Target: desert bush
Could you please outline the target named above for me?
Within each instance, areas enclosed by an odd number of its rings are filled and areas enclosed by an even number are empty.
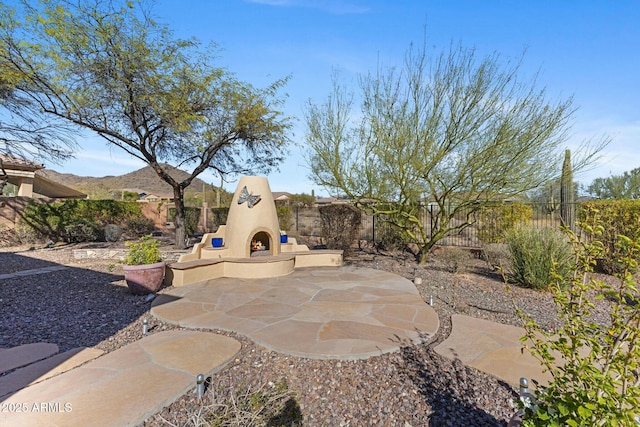
[[[197,231],[201,213],[201,208],[197,207],[185,207],[185,231],[188,236],[195,234]],[[169,220],[175,223],[176,209],[174,208],[170,208],[168,214]]]
[[[621,260],[623,252],[619,246],[619,241],[618,236],[623,235],[628,236],[632,236],[640,232],[640,200],[598,200],[581,204],[581,208],[578,213],[580,222],[585,222],[586,218],[594,218],[602,227],[602,234],[597,238],[603,245],[603,251],[602,255],[598,260],[598,265],[607,274],[620,273],[624,268]]]
[[[461,248],[453,247],[445,247],[437,251],[437,258],[444,266],[447,271],[454,274],[462,270],[470,259],[471,255],[468,251]]]
[[[213,389],[214,403],[202,406],[192,412],[189,418],[189,425],[195,426],[224,427],[267,426],[288,426],[293,427],[302,426],[302,417],[299,405],[294,399],[293,393],[289,390],[285,381],[265,384],[255,387],[242,385],[235,390]]]
[[[559,277],[566,277],[570,271],[573,260],[571,246],[563,233],[558,230],[549,228],[515,227],[505,234],[505,238],[509,251],[509,264],[507,273],[510,280],[523,286],[539,290],[544,290],[548,288],[553,278],[552,268]]]
[[[484,207],[477,215],[479,219],[478,237],[484,244],[497,243],[504,243],[505,233],[515,226],[525,224],[531,221],[533,217],[533,208],[529,205],[518,203],[503,203]]]
[[[394,250],[403,249],[406,245],[406,240],[404,237],[402,229],[396,225],[386,221],[385,220],[383,215],[379,215],[375,218],[379,219],[375,223],[375,231],[374,242],[377,248],[381,250]]]
[[[122,225],[122,232],[126,237],[131,239],[140,237],[146,235],[151,234],[154,230],[155,226],[153,220],[145,217],[132,217],[125,220]]]
[[[361,219],[361,211],[354,206],[347,204],[334,204],[330,205],[319,207],[322,226],[322,234],[326,241],[327,248],[332,249],[339,249],[345,251],[345,256],[350,253],[352,245],[358,236]]]
[[[102,240],[104,236],[102,231],[107,224],[123,224],[130,220],[144,218],[140,204],[133,202],[125,202],[110,200],[66,200],[49,203],[39,203],[32,201],[26,206],[21,220],[21,225],[32,230],[34,235],[50,240],[71,242],[86,241],[82,239],[93,239]]]
[[[575,254],[575,261],[572,265],[568,283],[563,273],[554,275],[551,287],[562,327],[556,331],[548,331],[518,309],[518,315],[523,319],[526,335],[522,340],[524,344],[552,376],[551,382],[546,386],[541,386],[535,381],[537,402],[524,408],[523,426],[636,426],[640,424],[640,306],[637,302],[638,288],[631,272],[637,267],[637,259],[640,252],[640,232],[630,236],[619,236],[622,272],[617,275],[617,284],[610,285],[589,275],[606,246],[596,238],[604,234],[604,228],[596,222],[588,225],[579,224],[594,240],[587,242],[578,238],[572,231],[567,231]],[[592,314],[597,310],[592,299],[594,294],[600,299],[610,300],[609,319],[603,324],[594,323]]]
[[[293,217],[293,212],[290,206],[277,206],[276,208],[277,214],[280,230],[287,231],[292,230],[294,226]]]
[[[104,233],[105,241],[110,242],[117,242],[120,238],[122,234],[122,229],[123,228],[118,225],[114,224],[107,224],[104,229]]]
[[[211,209],[213,222],[216,226],[220,226],[221,225],[226,224],[228,215],[229,209],[228,207],[221,207],[219,208],[213,208]]]
[[[483,246],[482,251],[483,256],[490,268],[495,269],[499,267],[505,267],[505,263],[507,263],[509,259],[509,250],[507,245],[503,243],[491,243]]]
[[[40,233],[36,230],[21,223],[16,226],[14,230],[16,239],[18,243],[23,244],[31,244],[45,241],[51,239],[47,239],[46,235]]]
[[[18,237],[14,229],[7,226],[3,224],[0,224],[0,246],[10,246],[19,243]]]
[[[77,221],[64,227],[64,241],[69,243],[92,242],[104,240],[104,233],[97,224],[86,221]]]

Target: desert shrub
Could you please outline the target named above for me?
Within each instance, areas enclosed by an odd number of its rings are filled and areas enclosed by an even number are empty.
[[[552,381],[546,386],[537,386],[536,394],[537,402],[524,408],[523,426],[637,426],[640,422],[640,382],[638,378],[640,362],[640,307],[636,302],[638,287],[631,273],[637,266],[637,259],[640,252],[640,234],[619,236],[622,272],[617,275],[617,284],[610,285],[589,275],[606,245],[596,239],[604,234],[604,228],[596,222],[589,225],[579,224],[593,239],[590,243],[580,239],[573,232],[568,231],[577,261],[572,265],[569,282],[563,275],[554,275],[551,287],[561,326],[558,331],[548,331],[518,309],[518,314],[524,321],[526,335],[522,340],[531,352],[552,375]],[[607,321],[602,324],[595,323],[592,319],[596,308],[592,300],[594,294],[600,299],[605,298],[611,302]]]
[[[437,258],[444,266],[447,271],[454,274],[462,270],[471,258],[471,254],[468,251],[461,248],[453,247],[445,247],[437,251]]]
[[[255,386],[242,384],[233,389],[219,387],[213,390],[213,402],[209,404],[203,404],[191,412],[187,426],[217,426],[221,427],[248,426],[287,426],[294,427],[303,425],[301,410],[286,382],[281,381],[276,383],[271,383]]]
[[[623,253],[620,248],[618,236],[622,235],[627,236],[632,236],[640,232],[640,200],[601,200],[582,203],[578,214],[579,220],[585,223],[585,219],[593,217],[602,227],[602,233],[597,239],[603,244],[603,251],[602,255],[598,260],[598,265],[607,274],[620,273],[624,268],[621,261]]]
[[[123,224],[134,218],[144,218],[141,207],[138,203],[109,200],[65,200],[48,203],[39,203],[32,201],[26,205],[21,220],[21,224],[43,238],[58,241],[62,240],[67,242],[88,241],[83,239],[95,239],[100,240],[104,237],[102,231],[107,224]],[[96,231],[92,231],[95,227]]]
[[[212,219],[215,225],[218,226],[225,224],[226,224],[228,215],[229,209],[228,207],[223,207],[219,208],[213,208],[211,209],[212,215]]]
[[[5,225],[0,223],[0,246],[10,246],[15,244],[19,242],[18,237],[14,229]]]
[[[358,236],[361,219],[361,211],[354,206],[347,204],[333,204],[320,207],[319,211],[321,219],[323,237],[325,238],[327,248],[332,249],[339,249],[345,251],[345,256],[350,253],[352,245]]]
[[[277,206],[276,209],[280,230],[287,231],[292,230],[294,226],[293,217],[293,212],[290,206]]]
[[[194,235],[197,231],[201,213],[201,208],[197,207],[185,207],[185,230],[187,235]],[[175,222],[175,218],[176,212],[175,208],[169,208],[169,217],[171,221]]]
[[[531,221],[533,217],[533,208],[529,205],[518,203],[499,204],[487,206],[480,210],[477,215],[479,219],[478,233],[478,237],[484,244],[499,243],[504,243],[505,233],[517,225],[525,224]]]
[[[153,220],[145,217],[132,217],[125,220],[122,225],[122,233],[129,238],[135,238],[150,234],[154,231],[155,226]]]
[[[566,278],[573,262],[571,246],[563,233],[558,230],[550,228],[516,227],[505,234],[505,238],[509,251],[509,258],[508,275],[510,280],[526,287],[541,290],[547,289],[553,278],[552,270],[555,265],[555,274]]]
[[[507,245],[503,243],[491,243],[483,246],[482,254],[489,267],[493,269],[504,266],[509,258],[509,250]]]
[[[77,221],[64,227],[64,241],[70,243],[102,241],[104,238],[104,234],[98,225],[94,223],[86,221]]]
[[[381,250],[392,250],[401,249],[406,246],[406,241],[402,229],[396,225],[386,221],[384,215],[378,215],[375,224],[375,233],[374,240],[377,248]]]
[[[104,229],[104,235],[105,241],[110,242],[117,242],[120,238],[122,234],[122,229],[123,228],[118,225],[114,224],[107,224]]]
[[[16,239],[18,243],[25,244],[31,244],[41,242],[48,240],[46,236],[40,233],[36,230],[22,224],[18,224],[14,230]]]

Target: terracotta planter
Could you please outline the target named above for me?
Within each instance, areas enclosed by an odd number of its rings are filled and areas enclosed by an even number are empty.
[[[124,274],[126,282],[131,292],[136,295],[145,295],[157,292],[162,285],[165,272],[165,261],[153,264],[137,265],[123,265]]]

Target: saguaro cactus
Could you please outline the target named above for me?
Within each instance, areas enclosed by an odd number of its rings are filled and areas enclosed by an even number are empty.
[[[573,183],[573,179],[570,150],[565,150],[565,156],[562,169],[560,188],[560,212],[562,224],[567,227],[573,228],[575,223],[575,200]]]

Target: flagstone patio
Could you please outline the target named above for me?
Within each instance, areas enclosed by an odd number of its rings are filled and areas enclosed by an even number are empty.
[[[397,350],[400,346],[427,340],[436,333],[439,323],[437,313],[424,302],[412,282],[389,272],[365,268],[341,267],[337,268],[311,268],[297,270],[286,276],[263,279],[220,278],[173,289],[157,297],[151,309],[152,314],[162,320],[185,327],[227,330],[235,331],[274,351],[310,358],[325,359],[360,359]]]

